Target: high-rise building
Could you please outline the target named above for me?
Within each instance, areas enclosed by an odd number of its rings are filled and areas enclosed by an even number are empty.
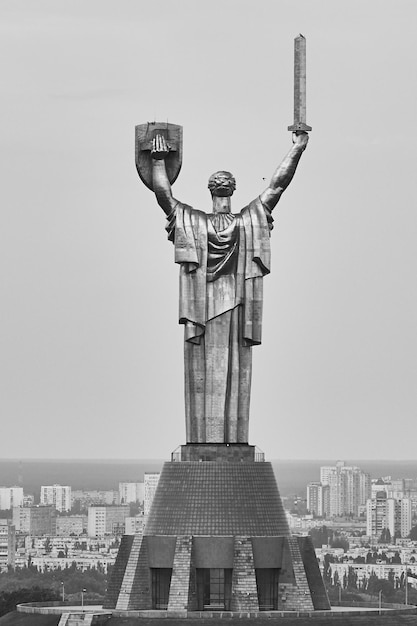
[[[149,514],[160,476],[160,473],[151,473],[146,472],[144,475],[144,512],[145,516]]]
[[[22,487],[15,486],[11,487],[0,487],[0,510],[8,510],[14,507],[23,505],[23,500],[24,496]]]
[[[408,536],[411,530],[412,524],[412,500],[409,498],[403,498],[398,500],[400,512],[399,519],[399,525],[397,530],[399,531],[400,535],[404,538]]]
[[[41,505],[51,505],[55,507],[57,511],[63,512],[71,510],[71,487],[54,484],[50,486],[41,486],[41,492],[40,501]]]
[[[404,498],[399,500],[392,498],[388,498],[385,491],[377,492],[375,496],[367,501],[367,534],[375,540],[379,539],[384,529],[388,529],[392,539],[399,536],[403,537],[407,537],[411,529],[412,511],[412,501],[408,498]]]
[[[103,537],[106,535],[123,535],[125,532],[125,520],[130,514],[130,507],[127,505],[117,505],[99,506],[93,505],[88,508],[88,516],[87,531],[89,537]]]
[[[13,507],[13,524],[18,532],[28,534],[32,536],[55,535],[56,531],[56,510],[54,506],[34,506],[30,507]]]
[[[397,500],[400,500],[405,497],[404,488],[404,479],[392,479],[387,487],[387,494],[389,498],[393,498]]]
[[[343,461],[339,461],[335,466],[323,466],[320,471],[321,483],[329,485],[329,516],[358,515],[360,506],[365,505],[370,495],[371,483],[369,474],[365,473],[358,466],[346,466]]]
[[[329,483],[329,474],[334,470],[334,466],[324,466],[320,467],[320,483],[324,485]]]
[[[330,487],[326,484],[324,485],[318,482],[312,482],[307,485],[307,509],[314,515],[321,517],[327,517],[330,511],[329,507],[330,501],[329,497],[330,495]]]
[[[144,498],[144,482],[120,482],[119,485],[119,500],[120,504],[126,504],[138,502],[143,504]]]
[[[384,528],[387,528],[387,496],[385,491],[380,491],[375,493],[375,496],[367,500],[367,512],[366,516],[367,520],[367,535],[373,539],[377,540],[381,535]]]

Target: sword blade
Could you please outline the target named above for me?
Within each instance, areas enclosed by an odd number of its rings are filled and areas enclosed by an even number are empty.
[[[300,34],[294,41],[294,124],[287,129],[293,132],[298,130],[307,131],[311,130],[311,127],[306,124],[306,40],[304,36]]]

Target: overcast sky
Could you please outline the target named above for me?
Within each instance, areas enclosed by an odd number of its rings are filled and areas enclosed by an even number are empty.
[[[0,0],[0,156],[1,186],[0,273],[1,313],[0,336],[0,402],[3,458],[165,458],[184,438],[182,327],[178,326],[178,269],[173,262],[173,246],[166,239],[164,215],[138,177],[134,165],[134,124],[167,120],[184,126],[183,168],[174,188],[175,197],[209,212],[208,175],[219,169],[230,169],[238,180],[232,206],[236,212],[260,193],[291,144],[293,81],[293,38],[301,32],[307,39],[307,121],[314,129],[295,178],[275,209],[275,228],[272,234],[272,274],[264,281],[264,345],[255,348],[249,441],[261,447],[269,458],[415,459],[417,422],[417,201],[416,180],[417,100],[416,43],[417,3],[413,0],[212,0],[205,2],[194,0]]]

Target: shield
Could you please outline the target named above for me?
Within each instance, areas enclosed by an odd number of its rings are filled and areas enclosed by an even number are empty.
[[[170,151],[165,161],[168,178],[172,185],[178,176],[182,163],[182,126],[163,122],[149,122],[135,127],[135,158],[137,171],[141,179],[147,187],[153,191],[152,176],[152,159],[151,155],[152,143],[153,138],[158,134],[163,135],[170,147]]]

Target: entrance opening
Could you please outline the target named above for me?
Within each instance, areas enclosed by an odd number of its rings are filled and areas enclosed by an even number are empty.
[[[232,579],[232,569],[210,568],[201,568],[196,570],[198,610],[225,611],[230,610]]]
[[[168,606],[169,595],[172,572],[172,568],[151,568],[152,599],[152,609],[157,610],[167,610]]]
[[[255,570],[256,576],[259,610],[262,611],[278,610],[278,596],[279,570],[278,568],[260,568]]]

